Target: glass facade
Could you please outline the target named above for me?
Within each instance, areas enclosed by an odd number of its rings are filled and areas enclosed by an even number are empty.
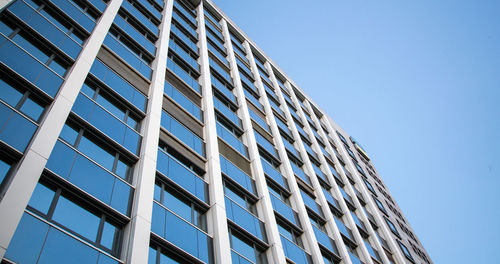
[[[407,227],[402,215],[394,213],[397,207],[364,152],[299,89],[247,36],[210,1],[168,0],[11,0],[3,3],[0,16],[0,203],[13,203],[1,206],[0,247],[7,249],[0,256],[1,263],[236,263],[240,264],[295,263],[368,263],[402,263],[407,260],[419,263],[432,263]],[[394,223],[398,223],[404,232],[399,232]]]

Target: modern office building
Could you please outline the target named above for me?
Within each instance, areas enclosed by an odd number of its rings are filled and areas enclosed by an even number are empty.
[[[385,263],[433,263],[374,168],[366,151],[323,111],[212,2],[191,0],[2,0],[0,18],[0,256],[2,263],[269,263]]]

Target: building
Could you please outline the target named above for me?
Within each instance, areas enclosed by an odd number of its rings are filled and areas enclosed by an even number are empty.
[[[1,78],[0,107],[0,259],[5,263],[366,263],[432,263],[359,143],[349,136],[329,117],[220,10],[210,1],[167,0],[5,0],[0,2],[0,74]]]

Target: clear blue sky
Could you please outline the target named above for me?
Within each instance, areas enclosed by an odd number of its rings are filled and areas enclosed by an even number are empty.
[[[435,0],[401,1],[319,0],[315,1],[241,0],[215,0],[216,4],[228,15],[318,104],[363,145],[372,158],[376,167],[435,263],[500,263],[500,153],[500,1],[473,0],[467,1]]]

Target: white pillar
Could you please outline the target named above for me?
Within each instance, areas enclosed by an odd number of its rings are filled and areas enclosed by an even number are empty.
[[[205,134],[206,138],[206,151],[208,163],[207,166],[207,175],[209,175],[209,194],[210,198],[209,223],[209,232],[213,237],[214,253],[215,263],[220,264],[228,263],[231,258],[231,254],[225,205],[224,190],[221,171],[218,144],[218,138],[216,128],[216,123],[211,82],[205,24],[203,4],[200,4],[198,8],[199,40],[200,46],[201,66],[203,94],[202,101],[204,105]]]
[[[131,220],[125,232],[125,240],[126,247],[123,251],[123,255],[127,260],[128,263],[148,263],[148,259],[154,190],[156,171],[157,156],[161,119],[166,68],[171,20],[172,15],[173,1],[166,1],[163,13],[162,22],[160,26],[160,34],[156,45],[157,49],[155,59],[152,64],[153,73],[148,93],[148,102],[146,116],[143,121],[143,138],[141,146],[141,156],[136,166],[134,177],[135,192],[131,212]]]
[[[13,176],[12,180],[3,198],[0,203],[0,214],[2,217],[2,232],[0,232],[0,259],[2,259],[26,207],[53,148],[82,86],[94,60],[114,19],[123,0],[112,0],[99,20],[77,59],[68,73],[65,79],[48,110],[46,115],[40,122],[39,127],[25,152],[23,157],[19,162],[17,171]]]

